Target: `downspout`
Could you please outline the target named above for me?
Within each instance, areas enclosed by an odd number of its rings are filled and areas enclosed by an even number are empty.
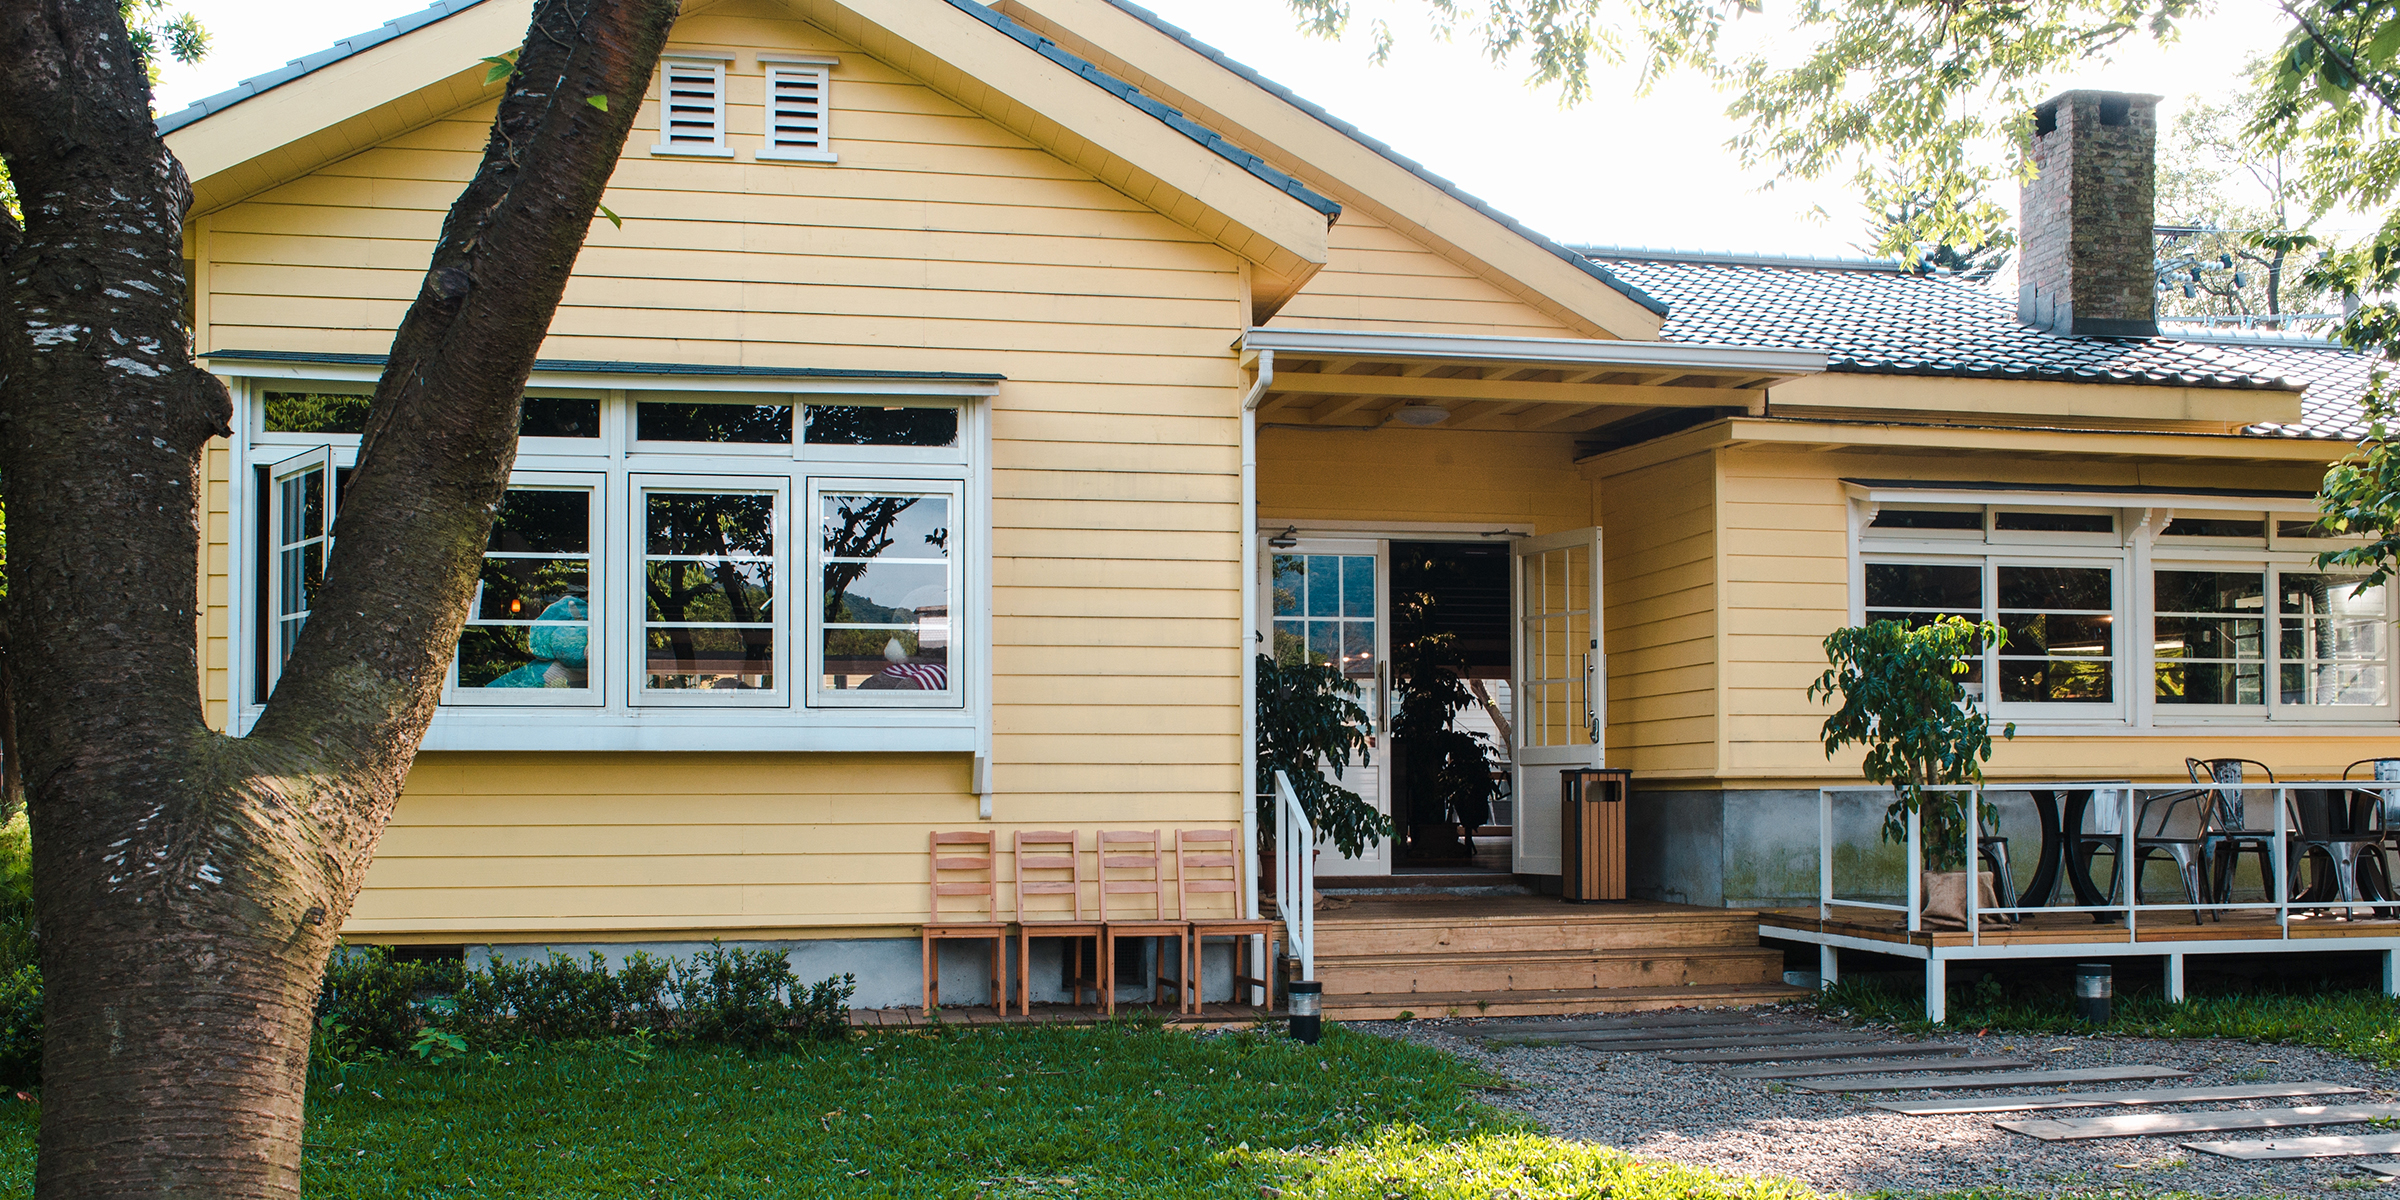
[[[1241,775],[1242,913],[1247,920],[1259,917],[1256,806],[1257,755],[1256,666],[1258,580],[1256,409],[1274,378],[1274,351],[1263,351],[1258,355],[1255,381],[1242,401],[1240,436],[1240,520],[1241,618]]]

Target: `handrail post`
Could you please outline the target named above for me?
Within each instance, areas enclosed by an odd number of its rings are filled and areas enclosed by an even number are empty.
[[[2116,872],[2122,889],[2128,942],[2138,941],[2138,914],[2137,909],[2139,864],[2134,856],[2137,831],[2136,787],[2129,781],[2122,791],[2121,828],[2121,845],[2117,860]]]
[[[1980,820],[1980,788],[1969,786],[1965,795],[1968,823],[1965,849],[1966,855],[1966,881],[1965,912],[1970,934],[1970,945],[1980,946],[1979,880]]]
[[[1288,946],[1300,963],[1302,981],[1314,981],[1314,896],[1313,863],[1316,834],[1284,771],[1275,771],[1278,814],[1279,905],[1284,915]]]
[[[1923,797],[1920,793],[1920,803],[1909,810],[1907,826],[1907,877],[1905,882],[1907,899],[1907,931],[1912,934],[1921,931],[1921,883],[1923,856],[1920,837],[1921,831],[1921,811]]]
[[[1829,920],[1832,886],[1831,789],[1819,788],[1820,903],[1820,923]]]
[[[2288,877],[2288,867],[2290,855],[2286,816],[2288,802],[2288,789],[2278,786],[2274,794],[2275,825],[2274,852],[2269,857],[2274,870],[2280,940],[2289,940],[2290,901],[2291,886]]]

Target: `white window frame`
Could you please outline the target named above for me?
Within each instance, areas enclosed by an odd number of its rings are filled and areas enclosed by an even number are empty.
[[[333,544],[333,531],[338,508],[340,463],[332,446],[322,444],[266,465],[265,477],[268,542],[261,549],[267,561],[266,593],[261,602],[266,624],[262,636],[266,643],[266,674],[263,691],[271,693],[280,678],[286,656],[282,646],[283,626],[287,616],[280,603],[287,585],[282,524],[281,483],[312,472],[323,475],[323,531],[287,545],[300,546],[312,541],[321,542],[323,555],[329,567]],[[300,623],[305,629],[305,614]]]
[[[840,61],[831,57],[759,54],[755,57],[764,78],[763,105],[764,123],[762,146],[755,156],[760,161],[834,164],[839,159],[832,147],[831,122],[832,70]],[[783,141],[780,129],[785,116],[780,89],[785,82],[815,84],[816,106],[812,115],[817,132],[813,141]]]
[[[595,581],[594,678],[601,681],[598,704],[454,702],[448,688],[423,745],[429,751],[611,750],[704,751],[955,752],[974,754],[979,788],[987,781],[991,741],[991,483],[989,399],[1001,385],[989,380],[611,373],[536,369],[527,394],[588,396],[601,400],[601,437],[521,439],[512,484],[573,478],[602,482]],[[877,702],[811,707],[789,681],[808,659],[788,648],[813,633],[804,620],[785,617],[780,668],[787,703],[634,703],[630,686],[636,593],[627,563],[637,561],[630,489],[635,475],[716,478],[763,476],[788,480],[787,514],[818,477],[874,487],[947,487],[956,495],[960,552],[954,561],[951,674],[955,696],[932,701],[908,692],[877,693]],[[260,665],[266,585],[259,524],[268,496],[256,469],[325,445],[334,475],[354,463],[358,436],[264,432],[264,390],[371,391],[380,368],[366,365],[219,360],[209,365],[228,380],[239,410],[231,459],[229,688],[233,733],[245,734],[264,709]],[[760,446],[632,441],[635,406],[645,393],[739,393],[742,400],[793,404],[794,444]],[[953,408],[960,416],[957,442],[943,447],[810,446],[798,422],[808,403]],[[786,515],[781,571],[810,573],[791,514]]]
[[[1994,718],[2017,721],[2020,735],[2156,734],[2211,727],[2274,735],[2350,734],[2400,723],[2400,584],[2386,594],[2387,704],[2380,706],[2287,705],[2280,700],[2280,573],[2328,574],[2313,564],[2316,552],[2353,543],[2339,539],[2286,537],[2277,522],[2315,520],[2314,502],[2298,496],[2187,496],[2133,493],[2024,493],[1875,485],[1849,482],[1850,623],[1865,620],[1865,569],[1868,562],[1982,564],[1985,613],[1996,614],[1998,565],[2112,565],[2115,571],[2117,705],[1993,703]],[[2156,702],[2156,572],[2162,570],[2259,571],[2269,584],[2263,620],[2265,705],[2183,706]],[[2118,535],[1997,530],[1996,511],[2115,510]],[[1955,510],[1984,507],[1983,530],[1873,530],[1873,521],[1885,509]],[[2164,537],[2162,532],[2178,514],[2189,517],[2264,517],[2264,538]],[[1996,658],[1987,653],[1984,666],[1987,687],[1997,689]]]
[[[735,158],[735,153],[728,141],[727,118],[728,68],[735,56],[716,52],[673,50],[661,54],[658,72],[658,140],[649,151],[655,156]],[[708,78],[713,89],[713,104],[704,110],[710,112],[712,138],[677,140],[676,78],[679,73],[687,79]],[[680,106],[682,111],[693,113],[704,111],[703,106],[688,101]]]
[[[964,584],[962,561],[978,551],[970,542],[971,524],[967,521],[964,480],[928,478],[914,480],[890,475],[863,478],[813,475],[808,479],[805,514],[796,524],[805,543],[807,597],[805,642],[809,706],[821,708],[901,708],[954,709],[964,706],[964,681],[981,649],[958,635]],[[952,545],[945,559],[945,588],[952,608],[945,674],[951,685],[943,693],[903,690],[869,691],[825,688],[821,614],[824,610],[823,547],[817,532],[823,497],[827,495],[916,496],[942,497],[950,504]]]
[[[457,653],[451,656],[441,703],[446,706],[505,707],[548,706],[586,708],[600,707],[607,703],[609,666],[614,657],[605,634],[604,595],[609,574],[619,569],[618,557],[608,535],[607,490],[605,473],[522,470],[512,472],[508,490],[583,491],[589,496],[587,542],[588,605],[586,687],[579,689],[502,689],[461,687]],[[569,439],[523,439],[527,441],[564,441]],[[475,623],[470,607],[469,627]]]
[[[630,609],[625,616],[630,661],[626,684],[630,704],[638,707],[753,708],[790,707],[792,656],[788,597],[793,525],[791,518],[792,481],[788,476],[715,473],[676,474],[644,471],[629,474],[626,492],[628,536],[622,542],[629,557],[612,580],[627,590]],[[772,687],[716,691],[647,688],[647,596],[641,585],[647,574],[647,498],[656,494],[772,494],[772,552],[768,557],[773,583],[770,593],[771,619],[765,623],[773,640]]]

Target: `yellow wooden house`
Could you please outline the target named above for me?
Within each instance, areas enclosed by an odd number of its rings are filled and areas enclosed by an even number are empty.
[[[2326,607],[2307,495],[2357,435],[2358,360],[2317,346],[2157,338],[2148,320],[2148,206],[2060,200],[2029,221],[2024,302],[1880,264],[1565,248],[1533,233],[1302,99],[1120,0],[690,0],[604,202],[529,387],[516,477],[445,699],[346,933],[355,941],[500,952],[781,943],[805,977],[853,971],[870,1007],[917,997],[929,830],[1239,829],[1253,846],[1249,681],[1257,651],[1340,662],[1378,721],[1378,754],[1347,777],[1402,830],[1359,858],[1319,861],[1335,890],[1416,896],[1344,952],[1329,914],[1320,967],[1334,993],[1546,991],[1555,1007],[1781,993],[1781,958],[1735,908],[1813,903],[1815,788],[1856,778],[1854,760],[1826,761],[1806,689],[1830,629],[1881,614],[1939,611],[2070,630],[1981,669],[1996,713],[2018,723],[1997,777],[2175,779],[2201,750],[2330,773],[2392,742],[2391,611],[2382,593]],[[267,698],[335,522],[365,400],[448,205],[477,164],[499,94],[480,62],[522,39],[528,0],[448,0],[159,120],[196,190],[187,239],[197,346],[237,399],[237,434],[210,452],[204,677],[211,719],[238,733]],[[1634,772],[1633,883],[1644,930],[1514,944],[1544,964],[1444,972],[1480,928],[1560,929],[1559,771],[1601,764]],[[1471,820],[1425,809],[1392,745],[1394,629],[1433,610],[1473,699],[1456,720],[1490,741],[1499,797]],[[2072,151],[2150,154],[2149,104],[2075,92],[2053,107],[2057,180],[2079,179]],[[2076,222],[2127,223],[2145,278],[2074,256]],[[1036,996],[1057,995],[1056,961],[1036,959]]]

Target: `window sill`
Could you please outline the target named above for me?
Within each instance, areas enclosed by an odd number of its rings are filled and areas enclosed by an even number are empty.
[[[469,710],[443,710],[436,715],[420,748],[425,751],[701,752],[975,753],[979,743],[974,713],[958,710],[933,713],[872,709],[827,712],[820,710],[646,710],[639,713],[485,707]],[[245,735],[260,713],[256,708],[242,713],[241,730]]]
[[[762,149],[756,153],[755,158],[759,161],[831,164],[839,162],[837,154],[827,151],[785,151],[769,149]]]
[[[2267,721],[2253,718],[2188,719],[2137,726],[2121,721],[2098,721],[2086,723],[2017,720],[2017,741],[2033,738],[2104,737],[2187,738],[2195,736],[2292,737],[2357,737],[2391,733],[2396,723],[2392,716],[2381,715],[2347,722],[2319,722],[2307,723]],[[2007,744],[1997,737],[1997,727],[2005,722],[1995,721],[1995,747]]]
[[[736,157],[736,152],[730,147],[709,147],[654,145],[650,150],[651,156],[719,158],[730,159]]]

